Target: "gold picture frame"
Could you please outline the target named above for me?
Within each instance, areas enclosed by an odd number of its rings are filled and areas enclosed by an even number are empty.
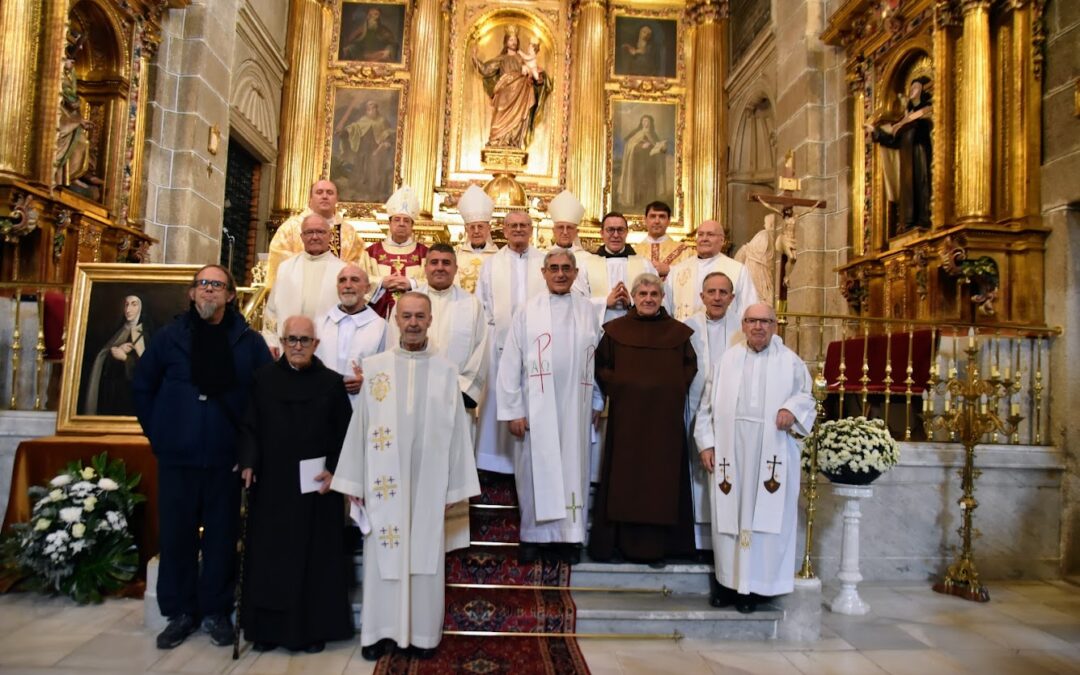
[[[401,172],[403,144],[402,130],[405,118],[408,90],[407,82],[394,82],[368,85],[338,84],[328,91],[326,106],[322,176],[329,176],[338,186],[339,199],[347,209],[364,211],[379,208],[402,182]],[[375,120],[365,119],[370,113],[370,104],[375,104]],[[393,147],[380,148],[389,138],[393,134]]]
[[[607,154],[604,197],[607,211],[620,211],[631,222],[644,221],[644,205],[654,200],[664,201],[672,206],[672,221],[681,219],[683,196],[682,180],[683,168],[684,104],[680,97],[646,98],[613,93],[607,97]],[[638,147],[637,153],[631,156],[645,161],[629,167],[627,150],[630,143]],[[639,184],[646,178],[663,184],[663,189]],[[651,118],[652,130],[646,129],[646,118]]]
[[[131,320],[124,313],[131,310],[127,300],[133,296],[139,298],[138,309],[139,341],[146,349],[155,333],[188,308],[190,283],[201,265],[91,263],[77,265],[67,320],[67,336],[57,422],[57,434],[142,434],[131,403],[123,398],[125,388],[130,398],[130,383],[120,381],[119,369],[128,377],[133,366],[130,355],[126,361],[114,365],[107,360],[113,357],[111,343],[116,341],[123,323]],[[89,398],[91,387],[94,395],[93,406]],[[143,353],[132,347],[136,355]]]
[[[609,79],[616,81],[662,80],[669,82],[683,82],[685,72],[684,46],[685,25],[681,8],[647,9],[616,6],[608,18],[608,28],[611,38],[607,56],[607,70]]]
[[[340,67],[352,64],[370,64],[383,67],[408,69],[411,52],[410,45],[411,3],[400,0],[344,0],[335,7],[335,29],[330,49],[331,65]],[[360,42],[371,29],[363,25],[372,10],[379,13],[374,35],[366,51]]]

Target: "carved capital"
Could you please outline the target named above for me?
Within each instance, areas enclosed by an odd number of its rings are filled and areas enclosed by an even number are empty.
[[[728,0],[693,0],[687,4],[687,14],[691,22],[696,25],[728,19],[729,15],[729,4]]]
[[[572,0],[571,7],[571,16],[573,21],[576,21],[581,13],[586,10],[592,8],[598,9],[602,12],[606,12],[608,7],[608,0]]]
[[[960,0],[960,8],[962,13],[966,15],[971,12],[979,10],[989,10],[991,4],[991,0]]]

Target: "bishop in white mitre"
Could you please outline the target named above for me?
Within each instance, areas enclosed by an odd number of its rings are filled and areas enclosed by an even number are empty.
[[[580,224],[585,214],[585,207],[571,191],[563,190],[548,203],[548,214],[552,222],[553,238],[551,248],[562,248],[570,251],[576,256],[579,273],[572,290],[585,297],[590,297],[585,274],[586,263],[591,254],[582,246],[578,235]]]
[[[391,649],[412,646],[428,657],[440,641],[444,616],[445,564],[444,515],[447,508],[481,493],[468,430],[469,424],[459,391],[457,366],[427,349],[427,333],[432,319],[430,302],[422,293],[406,292],[399,298],[396,317],[401,337],[399,346],[362,361],[365,379],[342,449],[331,488],[350,496],[354,505],[362,508],[368,526],[364,545],[361,642],[363,658],[374,660]]]
[[[705,278],[701,291],[704,307],[683,322],[694,331],[690,341],[697,355],[698,369],[689,391],[687,400],[686,425],[689,434],[691,487],[695,527],[695,543],[698,550],[712,549],[709,488],[710,478],[698,455],[698,449],[693,436],[697,412],[703,395],[714,368],[728,347],[742,338],[739,319],[729,309],[734,297],[732,281],[722,272],[711,272]]]
[[[724,272],[735,284],[735,300],[731,308],[737,317],[741,317],[746,308],[758,301],[758,296],[745,266],[721,252],[726,240],[723,227],[718,221],[708,220],[701,223],[696,234],[697,256],[686,259],[672,267],[666,279],[667,288],[666,299],[670,304],[667,308],[677,320],[684,320],[702,307],[701,290],[704,277],[714,271]]]
[[[571,252],[554,248],[545,255],[543,271],[546,289],[515,314],[501,359],[497,384],[498,418],[507,422],[516,442],[514,471],[520,510],[520,538],[519,559],[524,563],[549,554],[572,564],[580,560],[580,545],[584,542],[588,519],[589,453],[590,431],[604,403],[595,383],[595,349],[601,328],[590,302],[570,291],[576,275],[576,263]]]
[[[702,463],[711,474],[711,484],[715,575],[720,587],[711,600],[715,607],[733,602],[741,613],[755,611],[754,595],[773,596],[792,592],[794,582],[800,465],[800,447],[790,432],[808,435],[815,420],[815,402],[811,394],[811,378],[803,361],[776,336],[776,314],[768,304],[758,303],[746,308],[742,322],[746,341],[729,348],[720,359],[701,402],[694,431]]]
[[[481,188],[471,184],[458,201],[458,210],[464,222],[465,240],[456,248],[456,259],[458,270],[455,280],[456,284],[470,293],[475,293],[481,269],[485,261],[500,250],[491,237],[491,219],[494,209],[494,202]]]
[[[302,315],[312,319],[330,310],[337,303],[337,275],[346,264],[330,251],[330,230],[327,221],[317,214],[310,214],[302,221],[301,229],[304,251],[286,260],[279,267],[263,315],[262,335],[276,358],[282,351],[279,334],[280,322],[291,316]]]
[[[315,353],[323,364],[344,376],[345,388],[354,404],[362,383],[362,372],[359,365],[363,359],[384,351],[387,343],[387,322],[375,313],[366,300],[370,285],[368,274],[358,266],[351,263],[341,269],[337,276],[337,286],[338,304],[315,319],[316,334],[320,339]]]
[[[484,263],[477,289],[489,326],[489,368],[487,380],[487,389],[480,402],[477,436],[477,465],[480,469],[507,474],[514,473],[513,439],[506,424],[497,422],[497,404],[494,391],[501,356],[514,313],[546,288],[542,272],[544,253],[532,246],[533,222],[528,213],[517,211],[508,214],[503,221],[507,244]]]

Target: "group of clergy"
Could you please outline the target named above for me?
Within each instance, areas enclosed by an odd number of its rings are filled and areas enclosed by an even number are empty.
[[[672,210],[660,201],[648,205],[642,255],[627,243],[628,220],[612,212],[601,220],[602,246],[594,253],[583,250],[577,235],[585,209],[570,191],[561,193],[548,204],[555,241],[546,252],[533,246],[534,222],[526,211],[510,211],[503,220],[506,247],[491,242],[492,200],[474,185],[457,201],[467,238],[460,246],[416,243],[412,229],[419,216],[417,194],[405,185],[388,199],[389,232],[384,240],[365,248],[358,232],[338,215],[334,183],[322,179],[312,186],[308,210],[280,226],[270,246],[269,291],[262,332],[275,358],[310,346],[316,361],[339,373],[354,410],[334,470],[316,477],[329,489],[348,496],[365,539],[361,644],[366,658],[410,645],[426,656],[438,644],[442,615],[444,552],[469,545],[467,498],[479,492],[476,469],[515,475],[520,515],[519,561],[579,561],[586,540],[593,560],[627,560],[662,567],[668,559],[716,551],[712,604],[753,612],[758,598],[792,591],[800,453],[791,432],[809,433],[815,415],[807,368],[776,334],[776,313],[759,302],[744,266],[723,254],[725,231],[717,220],[698,225],[695,249],[666,236]]]

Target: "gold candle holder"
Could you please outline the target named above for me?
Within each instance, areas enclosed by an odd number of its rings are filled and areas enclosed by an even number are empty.
[[[923,417],[927,436],[931,439],[935,429],[947,430],[951,437],[958,437],[965,450],[964,465],[960,472],[963,496],[958,500],[961,510],[962,521],[958,531],[961,537],[961,549],[957,558],[949,567],[943,580],[933,586],[933,591],[953,595],[976,602],[989,602],[989,592],[980,580],[973,556],[972,540],[976,535],[973,525],[974,510],[979,506],[975,496],[975,481],[982,472],[975,468],[975,448],[984,436],[995,431],[1008,435],[1013,434],[1022,418],[1012,407],[1009,415],[1003,418],[998,414],[1001,398],[1008,395],[1019,384],[998,375],[985,378],[980,377],[977,359],[979,350],[973,332],[969,332],[968,345],[965,350],[967,357],[963,378],[956,368],[950,368],[948,378],[944,380],[933,378],[931,387],[944,389],[948,403],[941,415],[930,411]]]
[[[816,512],[818,460],[816,445],[811,448],[810,457],[810,465],[807,470],[807,478],[804,490],[807,504],[806,509],[806,530],[804,554],[801,568],[796,574],[796,578],[805,579],[815,578],[810,557],[813,538],[813,526]],[[813,394],[816,401],[816,424],[821,425],[825,420],[825,413],[824,402],[828,393],[826,380],[824,376],[824,362],[819,360],[819,367],[813,383]]]

